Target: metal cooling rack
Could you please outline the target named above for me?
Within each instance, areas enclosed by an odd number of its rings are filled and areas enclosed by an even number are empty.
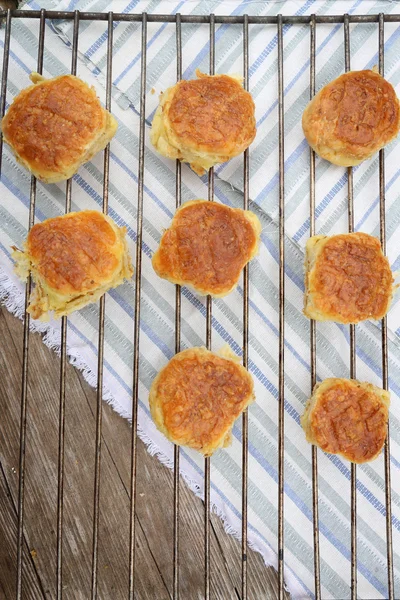
[[[106,94],[106,108],[111,111],[113,24],[120,21],[141,22],[141,78],[136,257],[132,417],[129,560],[129,589],[126,596],[131,600],[135,597],[135,534],[137,423],[139,368],[140,322],[145,126],[146,56],[147,22],[176,23],[176,39],[177,81],[182,77],[181,23],[210,24],[210,75],[215,73],[215,26],[218,22],[242,26],[244,88],[249,90],[249,24],[276,26],[278,42],[279,161],[279,401],[278,409],[279,429],[278,462],[279,467],[278,492],[278,558],[279,600],[284,599],[284,399],[285,381],[284,358],[285,294],[284,141],[284,79],[283,24],[310,24],[310,99],[315,92],[316,50],[316,27],[318,23],[343,24],[346,71],[350,70],[350,23],[376,23],[379,30],[379,73],[384,76],[384,22],[400,23],[400,14],[312,16],[258,16],[174,15],[44,11],[9,10],[0,12],[0,19],[5,20],[4,47],[0,107],[1,118],[5,112],[11,31],[13,19],[36,19],[40,20],[37,72],[42,73],[45,42],[45,19],[65,19],[73,21],[71,73],[76,74],[80,21],[106,21],[108,32]],[[98,349],[98,365],[95,462],[91,598],[97,598],[100,478],[102,443],[102,398],[105,300],[104,295],[100,301]],[[17,577],[16,598],[22,599],[25,460],[30,315],[25,312],[24,327],[20,430],[17,549]],[[62,322],[59,415],[56,594],[59,600],[63,594],[62,582],[65,397],[67,318],[63,317]],[[247,599],[247,492],[248,470],[248,411],[243,414],[242,492],[242,574],[241,597]],[[384,446],[388,600],[394,600],[393,554],[391,515],[390,429]],[[179,447],[174,448],[174,515],[171,566],[173,570],[173,599],[179,599]],[[321,600],[320,560],[318,505],[318,478],[317,449],[312,445],[312,485],[315,593],[316,600]],[[205,485],[204,500],[204,598],[210,599],[210,458],[206,458],[204,464]],[[351,464],[351,599],[357,599],[357,465]],[[382,149],[379,155],[380,236],[383,252],[386,253],[385,204],[385,155]],[[249,273],[247,265],[244,270],[243,321],[243,366],[248,367],[249,295]],[[310,150],[310,235],[315,235],[315,154]],[[385,317],[381,323],[382,347],[382,387],[388,390],[388,361],[387,322]],[[310,322],[311,390],[316,382],[316,322]],[[180,352],[181,326],[181,286],[176,286],[175,351]],[[354,231],[353,190],[353,173],[348,168],[348,231]],[[104,153],[103,212],[108,211],[109,167],[109,146]],[[350,377],[356,377],[356,332],[354,324],[350,329]],[[247,150],[244,154],[244,210],[249,206],[249,155]],[[28,229],[34,225],[36,193],[36,180],[32,176]],[[207,297],[206,346],[211,349],[212,315],[212,299]],[[181,206],[181,163],[176,161],[176,207]],[[208,183],[208,200],[214,201],[214,171],[210,169]],[[65,213],[71,210],[71,179],[66,183]],[[31,280],[26,283],[26,308],[31,289]],[[0,134],[0,174],[3,142]]]

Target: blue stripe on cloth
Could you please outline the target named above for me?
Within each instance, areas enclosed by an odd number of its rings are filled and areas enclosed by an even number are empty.
[[[386,53],[387,51],[399,37],[400,35],[400,29],[397,27],[395,31],[393,33],[389,38],[389,39],[385,41],[384,46],[384,52]],[[378,52],[376,52],[372,59],[368,62],[364,68],[367,69],[371,69],[375,66],[377,65],[379,58]]]
[[[141,56],[141,52],[139,52],[125,68],[115,80],[113,85],[118,85],[125,75],[131,70],[133,66],[137,63]],[[156,33],[155,33],[147,44],[147,49],[150,48],[164,30],[167,27],[168,23],[164,23],[164,24],[160,26]],[[171,12],[171,14],[176,14],[179,10],[184,4],[186,0],[182,0]]]
[[[294,284],[302,291],[304,291],[304,282],[303,278],[298,276],[288,264],[285,264],[285,273]],[[277,264],[279,264],[279,256],[277,248],[265,234],[262,234],[261,238],[264,244]]]
[[[392,266],[392,270],[396,273],[399,269],[400,271],[400,254],[395,261]],[[400,329],[399,328],[396,332],[399,336],[400,334]]]
[[[356,231],[359,231],[365,222],[371,214],[373,211],[378,205],[380,200],[379,195],[364,214],[363,216],[357,224],[355,228]],[[400,175],[400,170],[398,170],[392,177],[389,182],[385,186],[385,194],[389,190],[395,181],[397,180]]]
[[[108,34],[107,29],[88,49],[85,53],[85,56],[90,59],[95,52],[106,42],[108,38]],[[140,0],[132,0],[121,12],[124,13],[132,12],[133,8],[138,4]],[[113,22],[113,31],[118,26],[119,22]]]
[[[150,189],[149,187],[144,184],[144,189],[146,193],[157,205],[160,208],[172,219],[173,215],[172,213],[158,198]],[[139,181],[137,176],[133,173],[122,160],[118,158],[116,154],[110,151],[110,156],[114,162],[120,166],[135,182],[137,185]]]
[[[277,336],[279,336],[279,332],[277,328],[273,324],[251,299],[249,299],[249,303],[251,307],[258,315],[264,322],[273,332]],[[301,364],[305,367],[308,372],[310,372],[310,367],[309,363],[302,358],[299,354],[287,340],[285,340],[285,347],[287,347],[293,355],[298,361]],[[243,289],[238,285],[237,290],[243,298]]]
[[[277,33],[273,38],[266,47],[265,49],[254,62],[249,71],[250,78],[258,69],[275,47],[277,46],[278,38]],[[296,16],[300,16],[307,12],[310,7],[314,4],[315,0],[306,0],[299,10],[294,13]],[[292,25],[290,24],[285,24],[282,29],[283,36],[284,34],[291,29]]]
[[[79,0],[71,0],[69,3],[68,8],[67,6],[67,11],[71,11],[74,10],[76,5],[78,4]]]
[[[20,67],[22,69],[29,75],[31,74],[32,70],[28,68],[24,62],[20,60],[18,56],[10,49],[9,51],[9,55]],[[0,42],[0,47],[4,49],[4,43],[1,39]]]
[[[400,469],[400,462],[398,462],[391,454],[391,462],[395,465],[397,469]]]
[[[47,20],[46,24],[50,29],[53,32],[58,36],[59,32],[52,21],[48,22]],[[37,10],[41,10],[42,6],[33,0],[29,1],[29,5],[33,8]],[[95,75],[96,75],[100,74],[100,70],[96,65],[92,71]],[[71,41],[67,40],[66,42],[69,47],[72,47]],[[74,5],[76,5],[79,0],[73,0]],[[21,67],[25,70],[27,69],[26,68],[21,62]],[[114,26],[113,24],[114,30],[117,23],[114,23]],[[28,69],[29,74],[32,72]],[[1,40],[0,43],[2,43]]]
[[[182,76],[182,79],[187,79],[193,76],[193,71],[202,60],[206,57],[209,52],[209,42],[207,42],[201,49],[194,58],[188,67],[187,67]],[[217,30],[215,34],[215,45],[217,43],[225,31],[228,29],[229,25],[227,24],[222,24]],[[232,16],[240,14],[242,9],[248,0],[243,0],[230,14]]]
[[[302,67],[289,83],[286,87],[284,91],[284,95],[286,95],[301,76],[310,65],[310,61],[309,59],[305,62]],[[320,52],[329,42],[334,36],[339,29],[340,29],[341,25],[337,25],[328,35],[324,40],[318,47],[316,51],[316,57]],[[269,115],[272,111],[278,105],[278,101],[275,101],[262,116],[257,123],[257,127],[259,127]]]
[[[297,160],[309,147],[307,142],[304,138],[301,143],[296,147],[290,155],[285,161],[284,167],[286,173],[289,169]],[[279,173],[275,173],[268,183],[266,185],[259,193],[255,199],[255,203],[261,204],[264,198],[278,185],[279,179]]]
[[[1,177],[1,181],[10,192],[23,203],[24,206],[28,208],[30,207],[30,198],[22,192],[20,188],[16,187],[2,171]],[[46,218],[43,212],[35,205],[35,212],[38,216],[41,221]]]
[[[366,353],[359,347],[357,347],[357,354],[362,360],[378,377],[382,377],[382,372],[381,367],[378,367]],[[396,394],[396,395],[400,397],[400,388],[393,379],[389,378],[390,387]],[[347,328],[343,325],[335,323],[336,325],[342,332],[349,344],[349,332]]]
[[[323,199],[316,207],[315,214],[317,219],[323,212],[325,208],[329,205],[331,201],[337,194],[343,188],[347,182],[347,170],[334,185],[328,193]],[[310,225],[310,220],[309,216],[306,220],[292,237],[295,242],[298,242],[304,234],[305,235],[309,231]],[[354,173],[358,168],[358,166],[352,168]]]

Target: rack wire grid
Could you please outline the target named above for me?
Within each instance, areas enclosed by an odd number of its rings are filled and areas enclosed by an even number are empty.
[[[106,89],[106,108],[111,111],[111,96],[114,22],[141,22],[141,79],[135,287],[131,460],[129,562],[129,588],[126,596],[131,600],[135,597],[135,522],[137,454],[137,409],[138,403],[141,285],[145,126],[146,58],[147,26],[148,22],[175,23],[177,80],[182,78],[182,23],[209,24],[209,74],[215,73],[215,25],[221,23],[234,24],[242,28],[244,88],[249,91],[249,24],[268,25],[277,30],[279,126],[279,341],[278,468],[278,560],[279,600],[284,598],[284,406],[285,378],[284,353],[285,329],[285,214],[283,25],[288,24],[308,24],[310,33],[310,99],[315,93],[316,55],[316,29],[318,23],[343,24],[346,73],[351,68],[350,23],[377,23],[379,35],[379,73],[384,76],[384,22],[400,23],[400,14],[277,16],[242,16],[137,14],[48,11],[14,10],[0,11],[0,18],[5,21],[4,47],[0,104],[1,118],[5,113],[10,43],[13,19],[40,19],[37,72],[42,74],[45,43],[45,19],[64,19],[73,21],[71,73],[76,75],[80,21],[106,21],[108,35]],[[98,345],[98,368],[95,457],[91,592],[92,599],[97,598],[100,480],[102,441],[102,400],[105,300],[104,295],[100,301]],[[30,315],[25,311],[23,341],[18,502],[17,551],[17,575],[16,598],[22,598],[25,464]],[[61,366],[60,370],[57,520],[56,593],[58,600],[63,596],[63,520],[64,452],[67,317],[63,317],[61,328]],[[242,599],[247,598],[247,491],[248,469],[248,416],[246,411],[243,416],[242,469],[242,494],[241,591]],[[394,600],[390,451],[389,425],[384,452],[387,556],[387,599]],[[315,598],[321,600],[319,527],[318,508],[318,454],[316,446],[311,446]],[[174,448],[174,510],[171,567],[173,571],[173,599],[179,599],[179,447]],[[210,599],[210,458],[205,458],[204,465],[204,598]],[[355,463],[351,466],[351,599],[357,599],[357,472]],[[385,150],[379,152],[380,240],[386,254],[385,203]],[[249,299],[249,266],[244,268],[243,319],[243,366],[248,367]],[[310,237],[316,233],[315,220],[316,193],[315,180],[315,153],[310,149]],[[388,390],[388,355],[386,316],[381,323],[382,351],[382,387]],[[316,322],[310,321],[311,390],[316,382]],[[180,352],[181,332],[181,289],[176,285],[175,351]],[[354,231],[353,181],[352,168],[348,168],[348,232]],[[103,212],[107,214],[109,187],[109,146],[104,150]],[[247,211],[249,204],[249,155],[247,149],[243,156],[244,188],[243,208]],[[356,377],[356,327],[350,324],[350,378]],[[206,347],[211,348],[212,298],[208,295],[206,309]],[[28,229],[33,226],[35,218],[36,180],[32,175]],[[181,205],[181,163],[176,161],[176,209]],[[214,172],[211,168],[208,179],[208,201],[214,200]],[[65,213],[71,210],[71,180],[66,182]],[[26,284],[25,309],[31,290],[31,279]],[[0,170],[4,140],[0,133]]]

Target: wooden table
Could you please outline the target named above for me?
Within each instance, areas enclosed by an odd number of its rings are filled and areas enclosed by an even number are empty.
[[[56,598],[57,459],[58,455],[59,358],[43,344],[38,334],[30,334],[30,347],[26,460],[23,599]],[[75,369],[68,365],[66,380],[65,470],[63,568],[64,599],[90,599],[96,398],[95,392]],[[99,598],[116,600],[127,598],[128,566],[130,453],[131,431],[128,422],[117,415],[107,404],[103,402],[103,432],[101,466],[98,583]],[[22,341],[23,329],[20,321],[1,308],[0,319],[0,599],[7,600],[15,597],[16,579],[16,546]],[[144,444],[139,441],[137,460],[136,568],[135,582],[138,600],[162,600],[172,597],[173,473],[148,454]],[[203,534],[204,518],[203,504],[182,482],[180,490],[180,586],[181,600],[203,599]],[[241,581],[240,543],[225,533],[221,522],[214,514],[211,519],[211,597],[223,600],[240,599]],[[248,551],[249,598],[256,600],[277,599],[277,576],[274,570],[265,566],[259,554]]]

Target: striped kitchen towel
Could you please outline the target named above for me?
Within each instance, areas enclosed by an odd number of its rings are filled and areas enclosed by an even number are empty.
[[[249,367],[255,381],[257,400],[249,409],[249,542],[269,564],[277,565],[278,321],[278,180],[277,26],[250,25],[250,89],[256,104],[258,132],[250,151],[250,203],[263,226],[260,254],[250,265],[250,308]],[[302,316],[304,246],[309,234],[309,150],[301,131],[301,115],[309,98],[309,25],[284,25],[286,270],[285,407],[285,579],[294,598],[314,597],[311,477],[311,449],[298,422],[310,390],[309,322]],[[155,374],[174,354],[174,287],[154,274],[150,259],[173,215],[175,203],[175,163],[158,156],[150,146],[148,132],[160,92],[176,81],[175,24],[149,23],[147,43],[146,136],[144,184],[143,267],[140,353],[139,434],[165,465],[173,465],[173,446],[153,427],[148,408],[148,391]],[[120,225],[126,225],[133,255],[135,251],[137,198],[141,23],[115,23],[112,110],[120,125],[111,147],[109,215]],[[128,12],[253,15],[367,13],[396,12],[397,3],[369,0],[284,2],[141,0],[43,0],[39,7],[72,10]],[[319,452],[319,495],[322,598],[350,598],[350,464],[340,458]],[[363,599],[387,598],[384,480],[383,454],[373,463],[358,467],[358,596]],[[104,398],[124,417],[131,416],[134,281],[106,294]],[[21,244],[27,233],[30,179],[5,147],[0,188],[0,292],[7,307],[21,318],[24,304],[23,288],[13,273],[9,246]],[[393,527],[396,597],[400,596],[400,411],[398,405],[400,397],[400,303],[395,300],[388,319],[390,360]],[[211,503],[231,533],[241,536],[241,421],[234,426],[232,447],[217,452],[211,461]],[[318,234],[347,231],[347,180],[345,170],[316,159],[316,225]],[[92,305],[71,316],[68,331],[68,355],[92,385],[96,385],[98,306]],[[36,68],[38,21],[13,21],[6,106],[29,83],[28,74]],[[83,21],[80,25],[78,75],[95,86],[102,101],[105,97],[107,23]],[[349,329],[332,322],[317,324],[317,378],[349,376]],[[354,169],[355,229],[379,236],[378,156]],[[238,354],[242,353],[242,285],[233,294],[213,302],[212,347],[216,350],[226,343]],[[395,271],[400,267],[400,197],[398,191],[400,145],[393,143],[386,150],[386,189],[388,256]],[[319,88],[344,71],[343,25],[317,25],[316,84]],[[51,77],[69,71],[71,58],[72,21],[48,21],[43,75]],[[381,385],[380,324],[368,322],[357,326],[357,378]],[[182,24],[183,78],[193,78],[195,69],[209,70],[209,25]],[[72,209],[101,208],[103,159],[98,155],[73,178]],[[216,73],[243,73],[242,25],[216,25]],[[199,346],[205,342],[205,300],[183,287],[182,292],[182,347]],[[216,168],[215,200],[238,208],[243,205],[243,157]],[[378,36],[377,23],[351,25],[351,68],[369,68],[377,63]],[[65,184],[37,186],[36,221],[62,214],[65,205]],[[385,73],[400,94],[400,26],[385,24]],[[203,494],[203,459],[193,451],[181,450],[181,475],[196,494]],[[182,201],[207,197],[207,178],[199,178],[186,166],[182,166]],[[43,332],[45,343],[59,348],[60,324],[54,321],[46,324],[32,323],[32,328]],[[37,0],[29,1],[25,7],[38,10]],[[0,45],[4,47],[4,29],[0,30]]]

